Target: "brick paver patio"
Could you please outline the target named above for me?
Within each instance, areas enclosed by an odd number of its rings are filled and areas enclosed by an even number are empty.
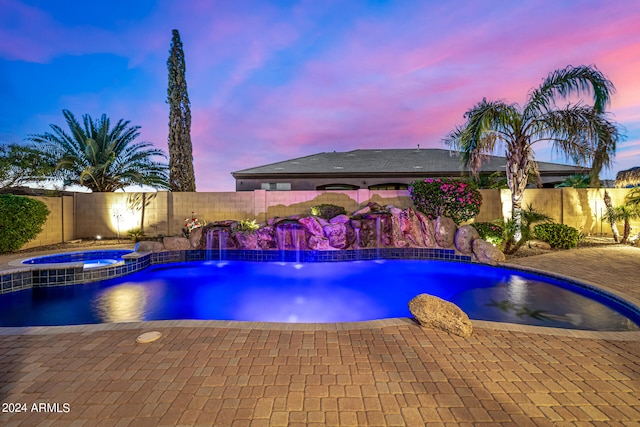
[[[543,329],[476,322],[473,337],[465,339],[421,328],[406,318],[386,321],[330,325],[277,325],[230,322],[162,322],[53,328],[0,329],[0,425],[126,426],[199,425],[240,426],[340,426],[535,425],[627,425],[640,426],[640,332],[604,334],[556,330],[554,335]],[[515,260],[514,264],[570,275],[640,299],[640,250],[623,246],[560,252]],[[159,330],[164,336],[154,343],[136,344],[136,336],[148,330]],[[32,403],[50,403],[44,412],[32,411]],[[16,413],[11,404],[26,404],[27,412]]]

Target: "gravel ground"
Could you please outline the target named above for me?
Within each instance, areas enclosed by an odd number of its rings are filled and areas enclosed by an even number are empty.
[[[28,253],[46,251],[52,251],[56,250],[65,251],[78,248],[86,249],[95,247],[97,249],[104,247],[120,246],[119,247],[130,245],[133,248],[135,244],[131,240],[125,239],[104,239],[100,240],[88,239],[85,240],[79,239],[67,242],[31,248],[15,252],[15,254]]]
[[[545,254],[558,251],[567,251],[564,249],[546,250],[529,246],[525,243],[515,254],[507,255],[506,258],[509,259],[522,258],[532,256]],[[614,245],[617,245],[611,237],[605,237],[587,236],[578,244],[578,249],[582,248],[599,247]]]

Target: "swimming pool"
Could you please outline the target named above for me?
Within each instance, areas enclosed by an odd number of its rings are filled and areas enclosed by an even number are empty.
[[[22,261],[22,264],[27,264],[31,265],[73,263],[82,262],[85,269],[107,266],[123,261],[122,256],[133,252],[133,250],[115,250],[101,250],[77,252],[72,252],[36,257],[28,259]]]
[[[475,264],[428,260],[379,260],[365,261],[299,263],[289,262],[213,261],[184,262],[152,266],[130,275],[85,285],[29,289],[0,296],[0,326],[64,325],[177,319],[194,319],[322,323],[360,321],[411,316],[407,304],[416,294],[427,293],[438,296],[459,305],[472,319],[564,328],[605,331],[640,331],[640,312],[637,308],[606,293],[568,282],[524,272]]]

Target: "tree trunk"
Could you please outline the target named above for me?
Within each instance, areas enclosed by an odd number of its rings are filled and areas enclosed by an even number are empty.
[[[146,209],[146,193],[142,192],[141,209],[141,213],[140,230],[142,234],[144,231],[145,207]]]
[[[619,234],[617,229],[617,225],[615,219],[615,214],[614,209],[611,202],[611,198],[608,193],[606,189],[605,189],[603,198],[608,216],[610,225],[611,226],[613,238],[616,243],[620,241]]]
[[[514,240],[517,245],[522,237],[522,204],[524,192],[527,184],[530,167],[529,161],[530,153],[526,140],[522,137],[518,137],[514,145],[506,150],[506,173],[509,188],[511,192],[512,208],[512,217],[515,222],[515,227]]]
[[[625,218],[624,223],[624,229],[623,236],[621,242],[621,243],[626,244],[630,235],[631,229],[630,222],[628,218]]]

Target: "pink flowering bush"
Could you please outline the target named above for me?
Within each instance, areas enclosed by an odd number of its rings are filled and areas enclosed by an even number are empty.
[[[427,178],[427,179],[415,181],[410,185],[409,189],[411,197],[416,208],[430,219],[434,219],[440,216],[445,216],[453,219],[457,225],[476,216],[479,212],[482,201],[482,197],[479,191],[471,184],[457,180],[446,178]]]

